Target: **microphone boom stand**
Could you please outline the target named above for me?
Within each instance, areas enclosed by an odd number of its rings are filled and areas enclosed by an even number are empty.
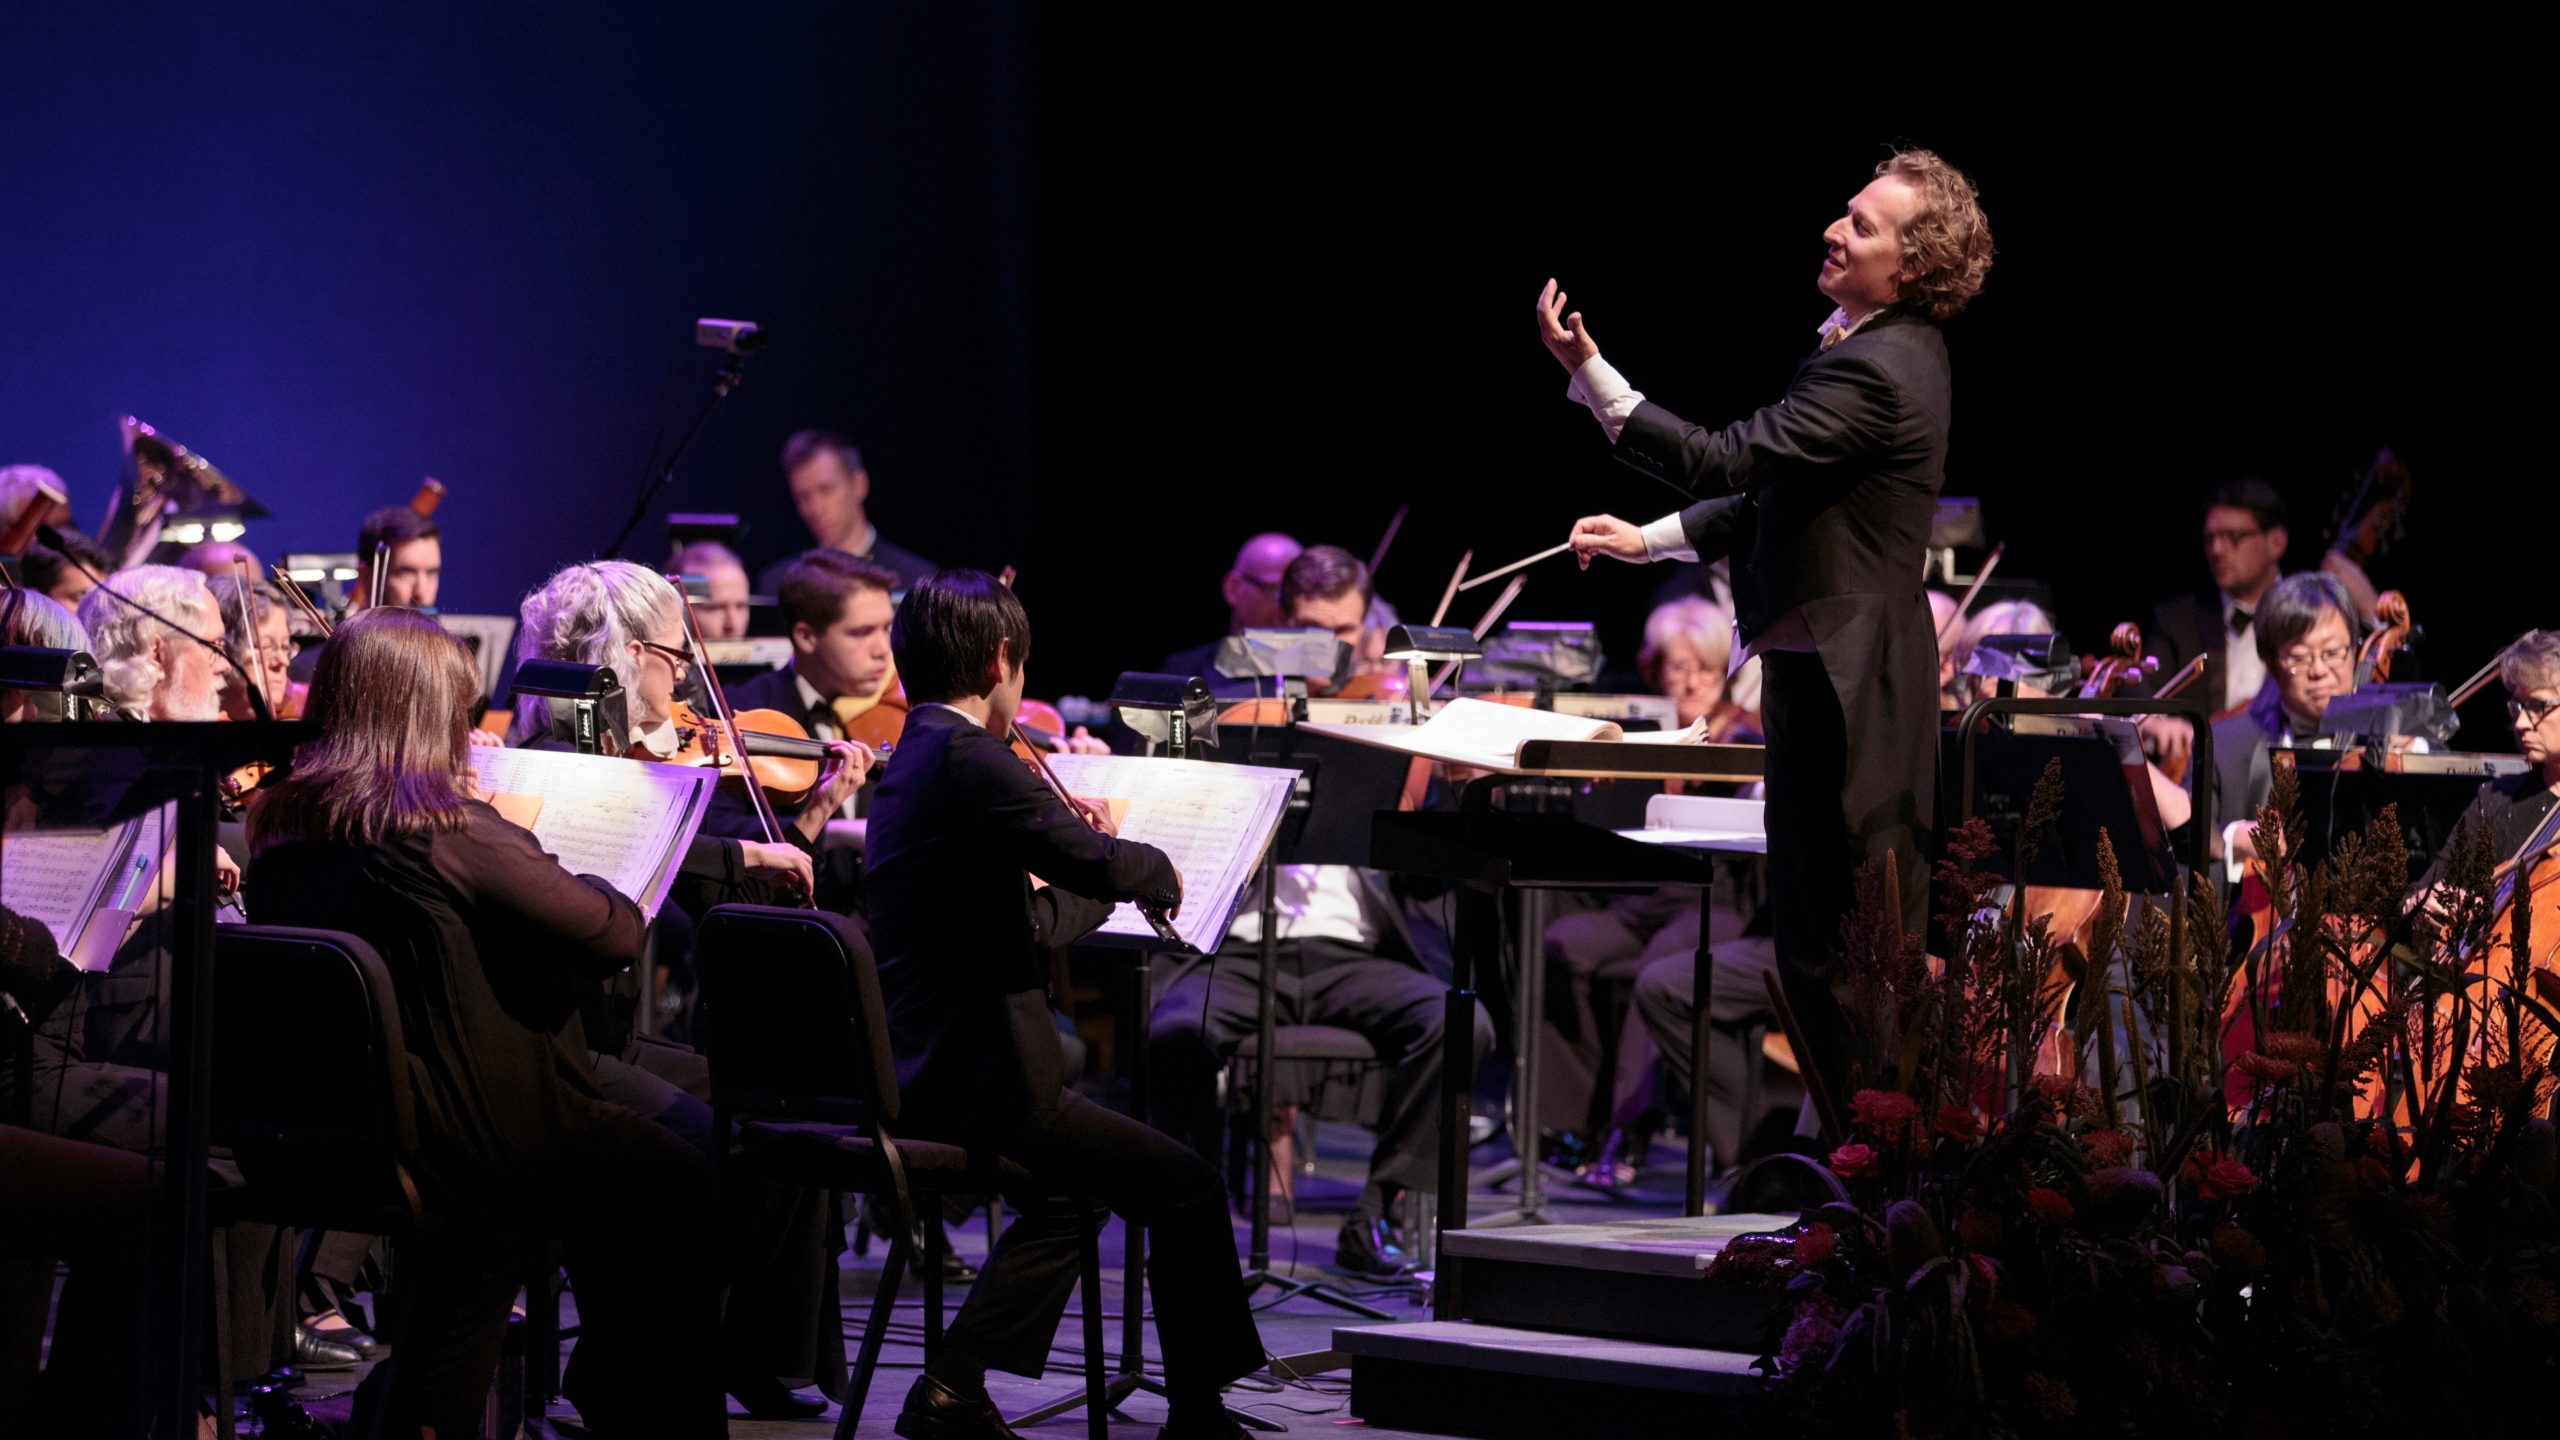
[[[646,484],[631,513],[601,555],[606,559],[619,558],[624,546],[645,518],[659,496],[672,484],[678,464],[701,432],[721,400],[741,383],[747,352],[731,353],[715,376],[710,393],[673,451]]]

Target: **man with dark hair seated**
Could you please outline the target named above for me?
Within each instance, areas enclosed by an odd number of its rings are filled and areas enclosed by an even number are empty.
[[[1296,539],[1279,532],[1264,532],[1246,540],[1221,582],[1220,593],[1229,610],[1228,636],[1239,635],[1247,628],[1280,626],[1288,620],[1280,601],[1280,587],[1287,568],[1304,549]],[[1221,641],[1212,641],[1169,655],[1160,667],[1164,673],[1201,677],[1215,695],[1248,697],[1255,692],[1254,681],[1230,679],[1215,672],[1214,660]]]
[[[357,548],[358,579],[349,608],[358,610],[382,604],[428,610],[436,608],[442,571],[441,530],[434,520],[404,505],[380,509],[366,516],[360,527]],[[382,583],[379,596],[372,589],[376,551],[382,551]]]
[[[872,485],[860,450],[845,436],[825,429],[804,429],[787,438],[780,460],[795,505],[815,547],[872,563],[895,576],[900,590],[934,571],[933,562],[882,539],[866,515]],[[759,591],[770,594],[780,591],[782,572],[792,562],[787,559],[768,567],[760,577]]]
[[[1375,1048],[1386,1073],[1384,1106],[1367,1182],[1340,1230],[1335,1264],[1358,1275],[1394,1276],[1409,1266],[1387,1217],[1399,1192],[1434,1188],[1438,1138],[1433,1110],[1445,1024],[1445,986],[1427,970],[1387,878],[1373,871],[1340,865],[1281,866],[1278,882],[1277,1000],[1279,1023],[1340,1026],[1361,1033]],[[1262,899],[1258,883],[1243,897],[1226,941],[1211,961],[1173,970],[1157,995],[1148,1037],[1155,1122],[1208,1157],[1219,1153],[1223,1127],[1216,1095],[1218,1074],[1258,1021]],[[1318,544],[1290,564],[1281,583],[1284,614],[1290,624],[1328,629],[1358,649],[1370,606],[1367,566],[1339,547]],[[1490,1049],[1492,1024],[1480,1008],[1476,1015],[1475,1055]],[[1289,1168],[1275,1163],[1275,1186]]]
[[[1013,755],[1004,738],[1022,697],[1031,629],[1020,601],[988,574],[945,570],[910,588],[891,631],[912,711],[870,807],[868,901],[907,1131],[1015,1161],[1030,1172],[1015,1221],[996,1244],[936,1355],[909,1393],[895,1429],[912,1440],[1013,1436],[984,1393],[985,1369],[1040,1374],[1078,1272],[1084,1214],[1058,1196],[1093,1197],[1152,1233],[1151,1277],[1171,1404],[1164,1440],[1241,1436],[1219,1403],[1220,1388],[1263,1364],[1216,1171],[1182,1146],[1065,1088],[1040,951],[1095,930],[1123,899],[1178,909],[1182,879],[1163,851],[1112,835],[1101,811],[1072,809]]]

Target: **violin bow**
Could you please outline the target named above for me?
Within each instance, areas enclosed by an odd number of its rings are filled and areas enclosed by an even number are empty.
[[[324,639],[333,635],[335,627],[303,591],[281,564],[271,564],[269,568],[271,574],[289,601],[296,605]]]
[[[262,702],[257,708],[269,711],[272,719],[272,706],[264,703],[264,686],[267,673],[263,657],[263,643],[253,603],[253,576],[246,556],[234,554],[233,562],[238,591],[242,625],[250,637],[250,650],[254,673],[246,679],[251,690]]]
[[[1978,598],[1984,586],[1997,567],[2005,551],[2005,541],[1996,544],[1986,557],[1980,569],[1961,598],[1956,608],[1938,628],[1937,637],[1939,648],[1943,652],[1948,634],[1964,617]]]
[[[678,606],[689,655],[703,681],[703,695],[711,707],[713,723],[729,753],[737,757],[746,789],[766,843],[783,844],[781,824],[772,805],[747,760],[745,746],[718,673],[709,661],[682,577],[669,577],[681,602]],[[803,899],[811,908],[815,907],[814,883]],[[728,756],[714,755],[715,769],[724,767]]]
[[[1373,589],[1377,575],[1412,507],[1407,503],[1399,506],[1390,520],[1369,560],[1368,567]]]

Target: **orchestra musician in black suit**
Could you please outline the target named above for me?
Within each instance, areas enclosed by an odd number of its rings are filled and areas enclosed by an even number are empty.
[[[912,709],[870,806],[866,888],[907,1131],[1016,1161],[1031,1177],[1015,1199],[1020,1215],[997,1243],[935,1357],[909,1393],[896,1430],[914,1440],[1012,1436],[983,1389],[986,1368],[1038,1375],[1077,1277],[1083,1216],[1079,1196],[1096,1199],[1151,1233],[1150,1277],[1171,1398],[1166,1440],[1242,1434],[1220,1405],[1219,1390],[1265,1361],[1246,1302],[1219,1176],[1184,1145],[1065,1087],[1041,948],[1069,942],[1101,925],[1121,899],[1179,907],[1182,879],[1162,850],[1112,835],[1102,811],[1072,809],[1011,752],[1004,737],[1021,700],[1030,624],[1017,597],[988,574],[943,571],[908,590],[891,636]]]
[[[1731,557],[1740,652],[1762,658],[1769,864],[1778,964],[1822,1071],[1836,1087],[1846,1079],[1849,1039],[1826,984],[1839,982],[1835,957],[1860,864],[1890,854],[1897,857],[1904,928],[1923,930],[1936,753],[1937,650],[1921,575],[1937,495],[1943,482],[1951,411],[1951,374],[1940,326],[1978,293],[1991,262],[1991,236],[1970,181],[1931,151],[1896,152],[1827,229],[1818,286],[1837,306],[1783,398],[1720,429],[1693,425],[1645,399],[1609,364],[1551,279],[1536,304],[1541,340],[1573,377],[1568,392],[1595,412],[1621,461],[1695,498],[1688,507],[1642,527],[1606,514],[1578,520],[1570,536],[1578,556],[1640,561]]]

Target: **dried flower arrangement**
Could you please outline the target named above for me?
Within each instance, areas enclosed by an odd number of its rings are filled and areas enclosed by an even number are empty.
[[[2485,837],[2463,836],[2431,907],[2409,905],[2407,851],[2390,812],[2312,871],[2292,862],[2296,787],[2283,770],[2255,829],[2265,906],[2234,937],[2215,887],[2199,877],[2177,904],[2125,892],[2113,863],[2084,948],[1994,903],[1991,832],[1975,821],[1952,835],[1934,880],[1947,954],[1935,965],[1893,919],[1891,870],[1861,876],[1861,911],[1844,932],[1858,1067],[1845,1113],[1819,1093],[1841,1200],[1808,1211],[1794,1230],[1732,1246],[1715,1278],[1784,1289],[1767,1357],[1780,1428],[1797,1433],[1956,1435],[2384,1433],[2458,1416],[2538,1413],[2560,1371],[2560,1152],[2545,1110],[2553,1091],[2551,978],[2528,973],[2529,936],[2493,937],[2493,865]],[[2060,806],[2058,771],[2047,771],[2020,838],[2030,848]]]

